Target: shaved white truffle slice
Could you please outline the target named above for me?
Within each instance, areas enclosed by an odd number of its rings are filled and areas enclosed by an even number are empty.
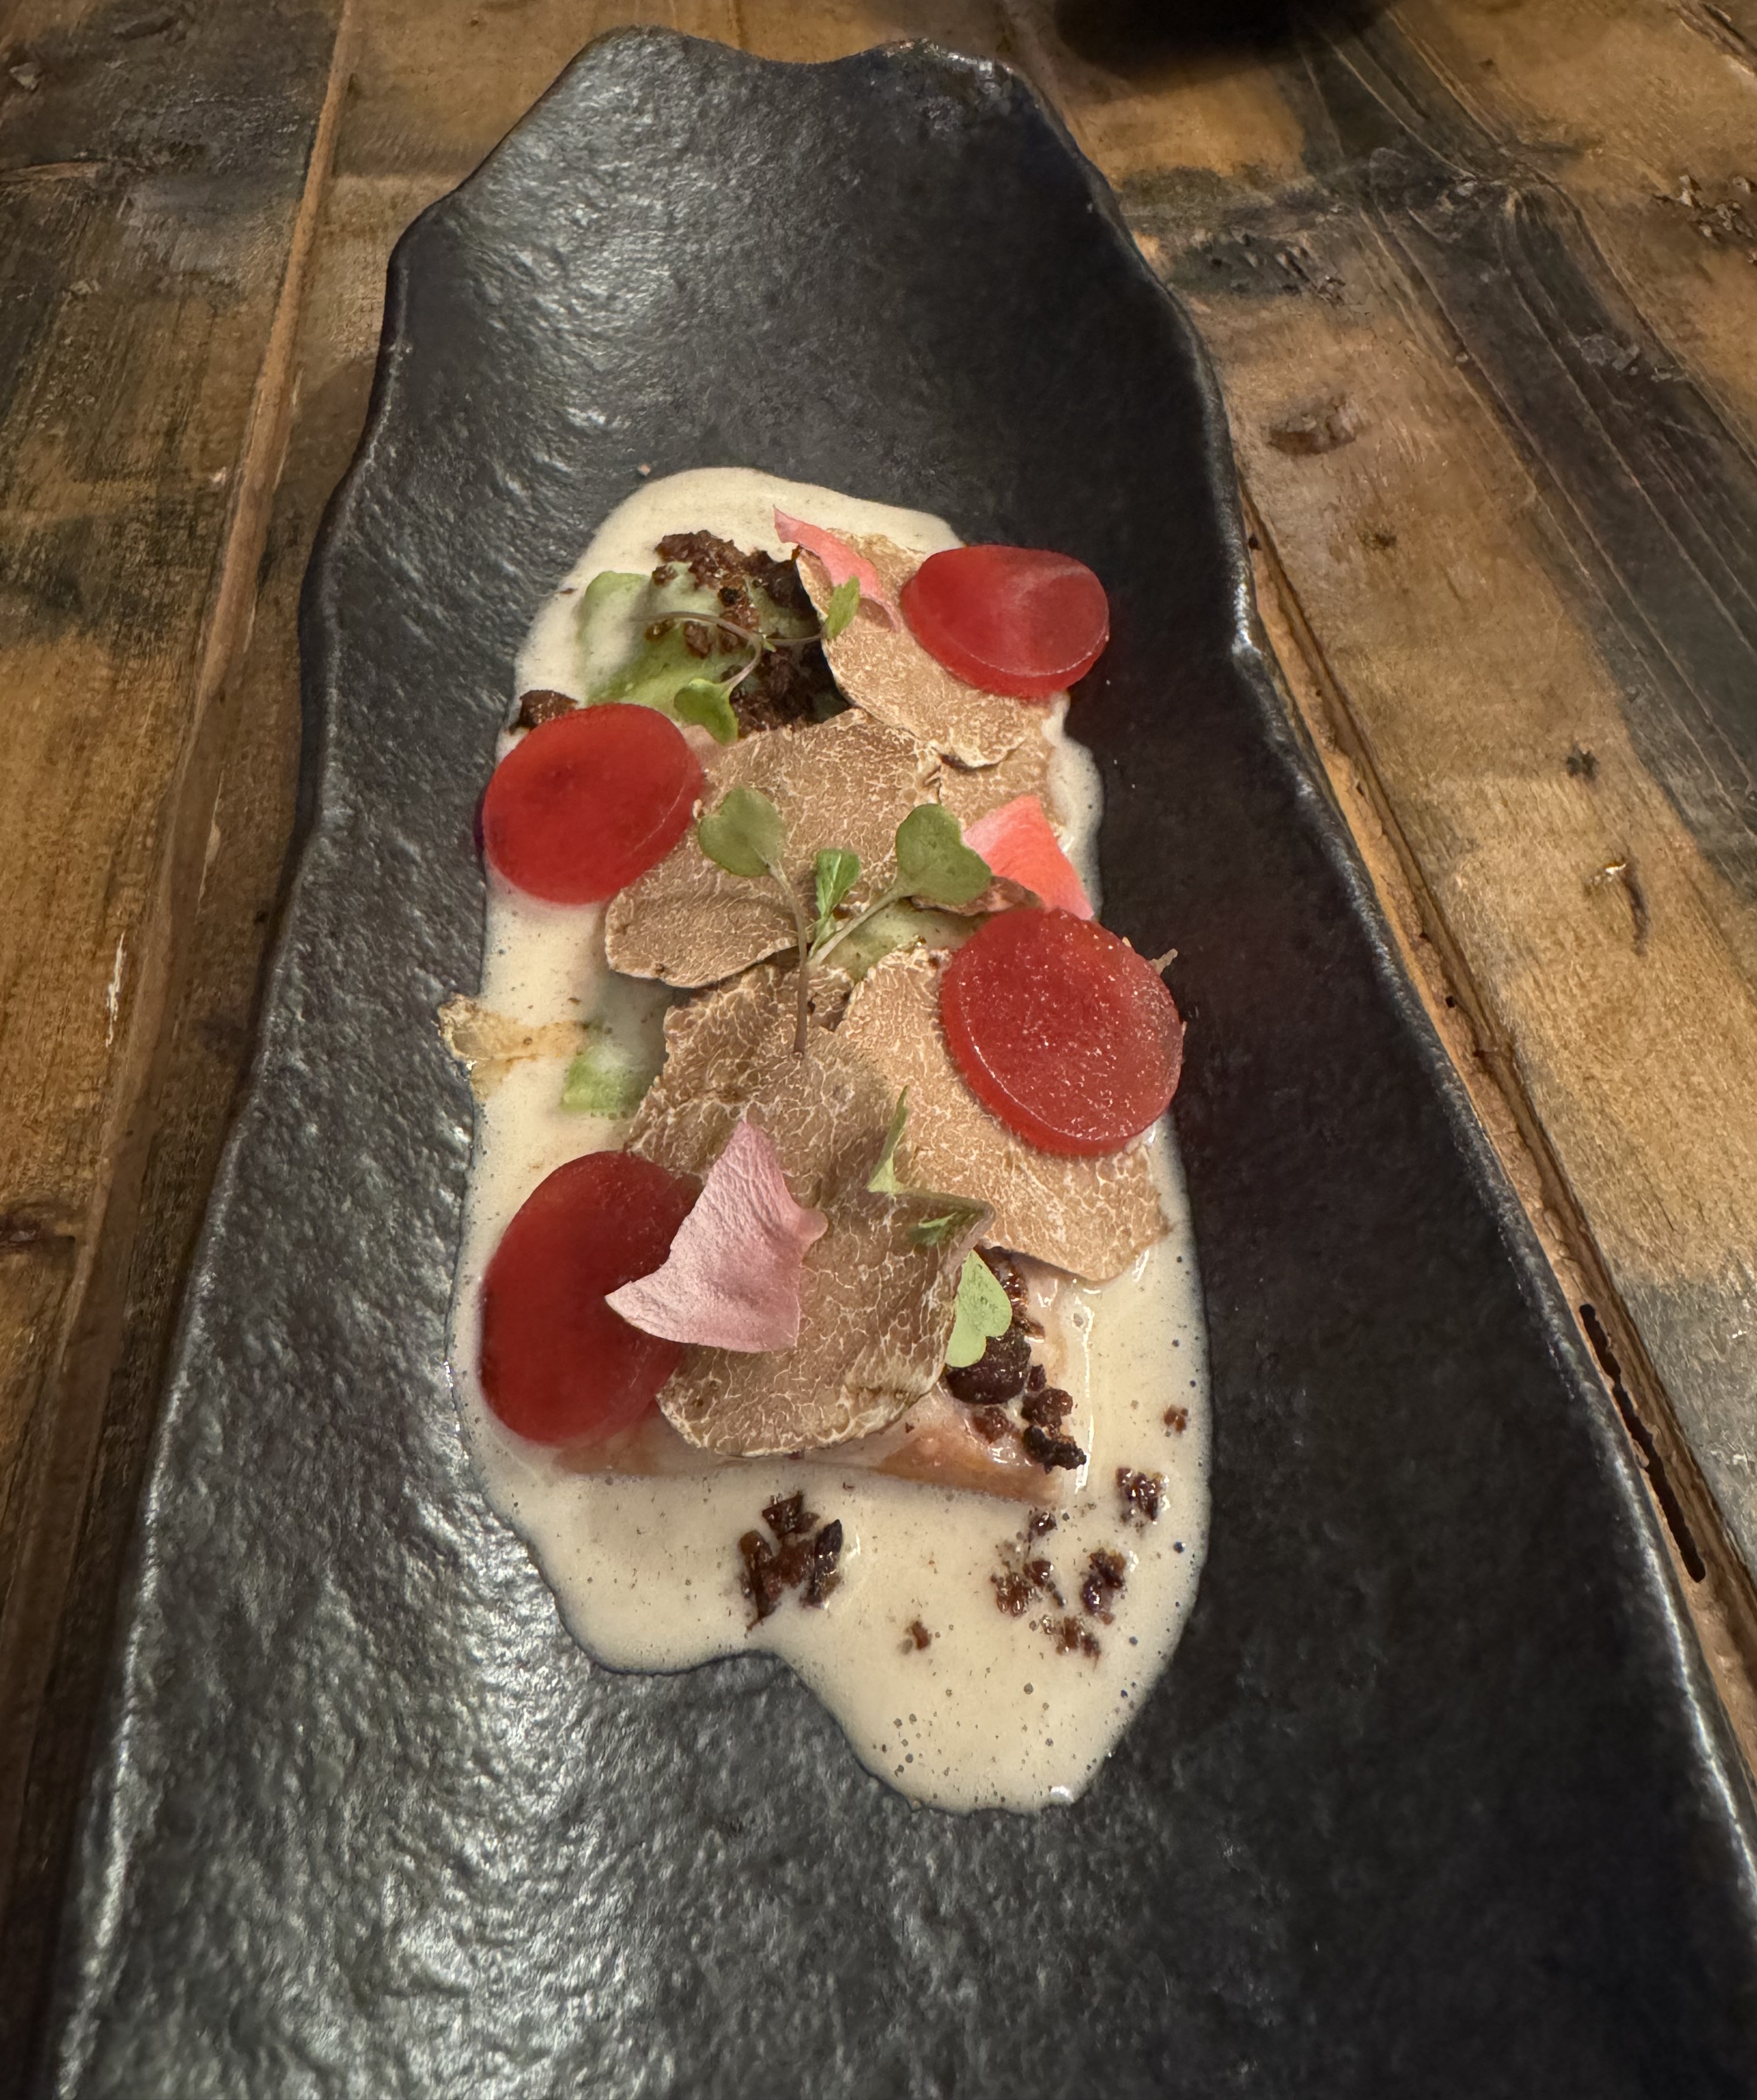
[[[902,620],[889,625],[879,609],[864,598],[841,634],[823,646],[837,685],[847,699],[881,722],[906,731],[960,764],[974,768],[992,765],[1028,739],[1040,736],[1044,702],[1033,704],[982,690],[960,680],[926,651]],[[850,546],[871,563],[894,598],[923,559],[881,535],[842,535]],[[833,586],[824,565],[803,548],[798,557],[799,573],[820,615],[826,611]]]
[[[933,753],[916,740],[850,711],[819,725],[763,732],[721,750],[707,762],[704,809],[713,809],[736,785],[753,788],[773,801],[786,824],[789,848],[785,869],[808,913],[814,912],[813,868],[819,848],[841,845],[859,854],[863,876],[847,901],[851,910],[868,901],[894,876],[894,831],[912,807],[936,799],[938,766]],[[797,942],[793,917],[772,882],[731,876],[704,854],[692,827],[664,859],[611,900],[606,918],[607,960],[619,972],[690,988],[717,983]]]
[[[659,1396],[665,1415],[687,1440],[709,1449],[755,1455],[816,1449],[882,1430],[934,1387],[946,1357],[963,1259],[987,1224],[987,1209],[978,1206],[944,1242],[921,1245],[914,1229],[936,1213],[931,1198],[877,1194],[867,1189],[894,1108],[894,1093],[869,1062],[814,1021],[806,1057],[793,1051],[791,976],[770,965],[757,969],[673,1012],[666,1020],[667,1062],[637,1113],[629,1147],[675,1172],[704,1173],[744,1116],[770,1136],[794,1197],[823,1211],[828,1228],[803,1255],[798,1340],[790,1349],[753,1353],[693,1348]]]

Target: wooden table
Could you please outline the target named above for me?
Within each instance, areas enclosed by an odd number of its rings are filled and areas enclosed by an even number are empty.
[[[1424,995],[1565,1284],[1645,1469],[1724,1698],[1749,1751],[1757,1727],[1757,0],[1422,0],[1289,22],[1194,0],[680,0],[657,7],[538,0],[13,0],[0,40],[0,682],[7,734],[0,800],[0,2091],[22,2080],[177,1295],[245,1061],[293,817],[298,749],[295,602],[316,521],[362,426],[391,245],[414,214],[462,178],[585,41],[618,23],[647,20],[800,60],[923,35],[1028,73],[1114,185],[1143,249],[1203,329],[1229,405],[1268,637]]]

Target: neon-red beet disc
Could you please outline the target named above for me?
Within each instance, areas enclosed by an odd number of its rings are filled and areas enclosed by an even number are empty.
[[[1093,571],[1072,557],[1046,550],[984,544],[947,550],[930,555],[903,586],[898,600],[911,630],[925,650],[958,677],[982,689],[1028,699],[1044,699],[1068,686],[1092,667],[1109,639],[1109,607],[1104,588]]]
[[[635,1423],[650,1408],[682,1354],[682,1346],[636,1330],[605,1303],[606,1294],[660,1268],[699,1192],[697,1186],[633,1154],[600,1151],[568,1162],[541,1182],[509,1224],[489,1264],[483,1282],[479,1369],[484,1394],[497,1416],[519,1435],[544,1444],[597,1443]]]
[[[1122,941],[1096,923],[1059,911],[1022,909],[992,916],[952,957],[940,977],[940,1012],[946,1039],[962,1077],[987,1107],[1021,1136],[1044,1150],[1066,1154],[1099,1154],[1115,1150],[1163,1114],[1176,1089],[1181,1065],[1183,1023],[1158,973]]]
[[[490,780],[482,808],[483,845],[492,867],[518,889],[550,902],[573,904],[607,899],[664,858],[687,828],[704,782],[700,764],[675,725],[652,708],[606,703],[556,717],[532,730],[508,753]]]

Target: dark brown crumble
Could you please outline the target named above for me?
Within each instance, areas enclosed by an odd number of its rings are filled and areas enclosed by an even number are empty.
[[[1101,1645],[1097,1637],[1075,1617],[1069,1617],[1062,1619],[1053,1629],[1057,1652],[1064,1654],[1079,1652],[1095,1661],[1101,1652]]]
[[[1004,1572],[991,1577],[996,1593],[997,1608],[1008,1616],[1023,1617],[1038,1596],[1048,1596],[1058,1609],[1064,1603],[1050,1559],[1030,1553],[1033,1543],[1056,1529],[1056,1519],[1050,1513],[1033,1510],[1019,1538],[1000,1548]]]
[[[1085,1464],[1087,1455],[1084,1449],[1071,1440],[1056,1436],[1034,1423],[1026,1428],[1022,1439],[1026,1452],[1048,1471],[1058,1468],[1076,1470]]]
[[[841,1522],[835,1519],[819,1528],[818,1516],[806,1509],[802,1492],[774,1500],[763,1509],[764,1520],[779,1543],[775,1546],[755,1529],[740,1537],[738,1548],[742,1565],[741,1590],[753,1609],[753,1626],[773,1614],[790,1590],[798,1590],[802,1605],[820,1608],[840,1582],[838,1564],[844,1541]]]
[[[1019,1410],[1026,1422],[1047,1431],[1056,1432],[1074,1405],[1071,1396],[1066,1391],[1044,1384],[1027,1392]]]
[[[714,590],[728,621],[753,633],[762,629],[764,608],[752,594],[753,589],[778,613],[809,633],[815,629],[816,615],[792,561],[778,562],[764,552],[748,553],[709,532],[698,532],[666,536],[656,544],[661,562],[652,575],[659,585],[673,580],[678,567],[686,567],[696,588]],[[731,703],[743,731],[750,732],[797,722],[823,720],[843,707],[820,645],[814,641],[808,647],[770,649],[733,694]],[[707,657],[720,639],[710,622],[689,621],[682,627],[686,646],[693,655]]]
[[[1176,1434],[1182,1434],[1188,1427],[1189,1410],[1185,1406],[1174,1405],[1166,1410],[1163,1418],[1166,1427]]]
[[[943,1381],[953,1397],[969,1406],[1005,1405],[1025,1390],[1031,1366],[1031,1339],[1015,1321],[1003,1335],[989,1339],[983,1354],[970,1365],[947,1368]]]
[[[1155,1522],[1159,1515],[1166,1485],[1163,1476],[1119,1467],[1116,1474],[1117,1485],[1125,1519],[1143,1524]]]
[[[810,1608],[822,1608],[840,1582],[838,1564],[844,1542],[843,1526],[839,1520],[833,1520],[823,1526],[810,1542],[808,1565],[801,1591],[801,1603]]]
[[[797,1491],[785,1498],[779,1498],[765,1506],[762,1513],[764,1520],[778,1538],[788,1538],[809,1530],[818,1522],[815,1515],[806,1509],[803,1491]]]
[[[911,1622],[906,1631],[907,1637],[903,1644],[906,1652],[924,1650],[929,1645],[933,1638],[932,1634],[919,1617]]]
[[[1056,1516],[1048,1511],[1032,1510],[1018,1540],[1001,1547],[1002,1573],[991,1577],[998,1609],[1004,1615],[1024,1620],[1043,1599],[1053,1608],[1030,1620],[1031,1627],[1052,1639],[1058,1653],[1080,1653],[1094,1659],[1101,1652],[1097,1635],[1077,1617],[1066,1614],[1066,1603],[1052,1563],[1047,1557],[1031,1554],[1033,1543],[1057,1529]],[[1110,1605],[1125,1586],[1126,1564],[1121,1554],[1101,1548],[1090,1553],[1079,1594],[1086,1615],[1112,1623]]]
[[[1109,1549],[1097,1549],[1088,1555],[1088,1569],[1081,1584],[1080,1595],[1085,1612],[1108,1624],[1113,1621],[1112,1604],[1123,1592],[1126,1578],[1126,1564],[1121,1555]]]
[[[513,726],[517,729],[528,730],[573,711],[577,704],[571,696],[550,689],[532,689],[521,695]]]
[[[985,1441],[994,1445],[1016,1426],[1007,1410],[1017,1401],[1026,1426],[1021,1439],[1028,1454],[1048,1470],[1061,1467],[1076,1469],[1086,1462],[1086,1453],[1057,1432],[1074,1404],[1069,1396],[1048,1384],[1044,1367],[1032,1361],[1031,1337],[1042,1335],[1042,1328],[1025,1312],[1025,1285],[1013,1260],[998,1250],[984,1246],[977,1251],[1007,1293],[1013,1318],[1004,1334],[989,1339],[982,1355],[972,1365],[947,1369],[942,1376],[949,1393],[973,1410],[969,1425]]]

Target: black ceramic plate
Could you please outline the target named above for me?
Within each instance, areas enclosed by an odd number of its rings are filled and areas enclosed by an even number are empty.
[[[1749,1806],[1617,1428],[1405,986],[1336,822],[1256,655],[1223,417],[1192,331],[1133,253],[1102,186],[1016,79],[921,47],[801,69],[645,32],[594,46],[478,174],[400,245],[370,430],[315,561],[305,620],[316,805],[269,998],[261,1057],[197,1262],[142,1529],[139,1571],[69,1930],[57,2091],[84,2095],[872,2096],[1716,2094],[1757,2090],[1757,1967]],[[644,461],[656,472],[737,461],[945,514],[967,536],[1069,548],[1110,585],[1115,637],[1074,717],[1104,770],[1106,916],[1148,953],[1176,943],[1190,1054],[1178,1105],[1212,1334],[1216,1446],[1212,1556],[1176,1663],[1084,1801],[1034,1818],[916,1811],[868,1778],[783,1666],[751,1658],[667,1679],[603,1674],[571,1644],[523,1546],[487,1511],[465,1461],[441,1361],[470,1127],[468,1093],[436,1039],[435,1008],[477,978],[483,899],[470,823],[527,622]]]

